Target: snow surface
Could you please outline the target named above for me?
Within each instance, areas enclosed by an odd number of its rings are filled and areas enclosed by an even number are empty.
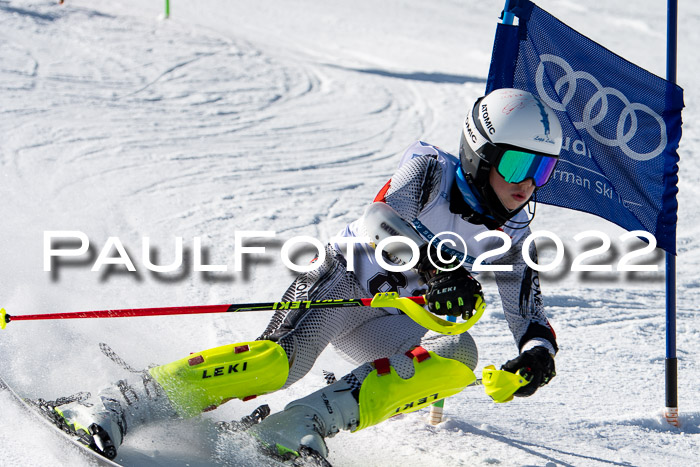
[[[392,173],[401,150],[419,138],[455,153],[464,112],[484,88],[500,1],[400,0],[338,2],[265,0],[257,2],[173,1],[171,19],[162,19],[163,2],[67,0],[64,5],[48,0],[0,0],[0,259],[0,304],[12,314],[277,300],[295,275],[280,263],[280,244],[297,234],[326,239],[359,214]],[[700,164],[691,156],[700,145],[696,123],[700,5],[681,1],[678,83],[685,88],[684,134],[681,144],[678,243],[678,331],[680,430],[663,421],[665,330],[663,273],[573,273],[565,266],[543,276],[544,299],[560,342],[556,379],[533,397],[496,406],[477,388],[469,388],[446,402],[447,421],[435,427],[425,424],[426,412],[417,412],[353,434],[342,433],[329,441],[331,463],[340,466],[468,465],[561,466],[698,465],[700,458],[700,325],[694,307],[700,295]],[[258,337],[271,313],[95,320],[16,322],[0,333],[1,375],[28,396],[52,398],[98,387],[127,375],[99,353],[98,343],[107,342],[134,367],[169,362],[193,351]],[[310,374],[290,389],[246,403],[235,401],[195,419],[146,428],[129,436],[117,459],[125,465],[259,465],[263,462],[243,440],[216,440],[212,422],[242,417],[262,402],[279,411],[287,402],[323,386],[322,369],[342,375],[352,367],[327,348]],[[543,0],[538,4],[591,38],[662,77],[665,73],[665,2],[601,0],[583,2]],[[26,415],[0,392],[0,465],[82,465],[87,461]],[[618,239],[622,229],[589,215],[540,205],[533,229],[555,231],[566,244],[567,262],[584,249],[572,237],[583,230],[598,229],[612,236],[614,250],[599,261],[613,263],[633,246]],[[481,365],[500,364],[517,353],[490,280],[484,277],[490,308],[472,332],[480,348]],[[59,230],[82,231],[91,239],[90,256],[64,260],[52,273],[43,271],[43,232]],[[277,237],[254,242],[268,253],[246,263],[243,272],[234,272],[234,231],[273,230]],[[130,274],[121,266],[90,270],[109,237],[119,237],[138,271]],[[151,273],[142,262],[142,237],[150,237],[156,264],[169,264],[175,257],[175,237],[183,237],[186,266],[173,273]],[[197,273],[192,269],[194,237],[201,237],[207,264],[228,265],[228,272]],[[663,268],[661,252],[644,259]],[[553,253],[542,243],[542,260]]]

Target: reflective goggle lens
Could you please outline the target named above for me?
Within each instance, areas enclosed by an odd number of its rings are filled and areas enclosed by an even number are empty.
[[[546,184],[554,170],[557,162],[557,158],[551,157],[513,150],[506,150],[502,155],[498,164],[497,169],[500,175],[504,177],[505,181],[509,183],[519,183],[530,178],[534,180],[535,186],[540,187]]]

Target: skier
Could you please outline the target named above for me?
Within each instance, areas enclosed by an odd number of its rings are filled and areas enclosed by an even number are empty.
[[[531,380],[514,395],[529,396],[555,376],[556,338],[543,310],[537,273],[524,263],[522,246],[529,233],[530,216],[523,209],[553,173],[562,144],[561,126],[553,110],[529,92],[513,89],[499,89],[477,100],[463,124],[458,158],[428,144],[418,141],[407,149],[395,174],[377,195],[368,213],[402,220],[416,229],[402,232],[422,242],[417,266],[405,272],[392,272],[380,267],[368,245],[351,245],[355,271],[348,270],[347,254],[338,243],[326,245],[325,257],[314,271],[300,274],[285,293],[282,301],[341,299],[366,296],[391,290],[403,296],[425,294],[430,313],[469,317],[483,297],[481,286],[471,272],[474,257],[501,245],[502,240],[477,242],[473,237],[498,228],[512,239],[509,251],[491,257],[491,264],[512,265],[510,270],[496,271],[495,276],[505,315],[519,353],[501,367],[510,372],[525,371]],[[46,402],[65,429],[82,435],[87,445],[113,458],[128,429],[163,418],[193,416],[235,398],[243,400],[289,387],[306,375],[329,342],[341,354],[360,365],[343,378],[289,405],[250,428],[250,433],[277,454],[316,458],[323,464],[328,452],[324,439],[342,430],[355,431],[375,424],[404,409],[396,401],[412,398],[411,410],[426,406],[435,399],[461,391],[469,382],[466,377],[477,365],[477,348],[470,334],[443,335],[427,330],[396,310],[372,307],[323,309],[302,307],[277,311],[259,339],[210,349],[142,372],[142,381],[119,381],[88,400]],[[378,238],[377,225],[368,214],[346,226],[341,236]],[[427,241],[445,230],[456,234],[466,241],[467,250],[458,244],[445,255]],[[531,243],[529,255],[536,260],[535,246]],[[462,267],[454,267],[459,259],[465,260]]]

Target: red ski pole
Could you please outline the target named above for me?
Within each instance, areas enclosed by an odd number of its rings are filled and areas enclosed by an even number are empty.
[[[37,320],[75,319],[86,318],[112,318],[127,317],[218,313],[269,311],[289,309],[330,308],[342,308],[349,307],[370,306],[373,298],[361,298],[359,299],[321,300],[311,301],[283,301],[260,303],[214,305],[202,305],[170,307],[119,309],[57,313],[18,315],[9,315],[4,308],[0,310],[0,329],[4,329],[10,321]],[[406,298],[420,305],[425,304],[423,296]]]

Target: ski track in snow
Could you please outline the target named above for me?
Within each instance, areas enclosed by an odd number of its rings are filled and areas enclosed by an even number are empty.
[[[162,22],[155,6],[127,0],[97,6],[87,1],[0,0],[0,213],[3,221],[0,305],[12,313],[265,301],[279,298],[294,276],[278,259],[283,241],[299,234],[327,239],[362,212],[393,171],[399,153],[415,139],[423,139],[455,152],[464,110],[484,89],[498,7],[480,2],[373,2],[234,5],[212,0],[191,5],[173,4],[173,18]],[[682,430],[669,427],[662,419],[664,350],[663,273],[638,277],[553,273],[543,278],[544,300],[560,342],[556,379],[534,397],[496,406],[473,387],[446,402],[447,421],[435,427],[427,425],[422,411],[328,440],[332,464],[342,466],[571,465],[580,466],[693,465],[700,456],[700,402],[697,385],[700,326],[694,318],[700,291],[699,163],[692,156],[700,138],[694,128],[696,65],[689,60],[680,62],[679,81],[686,90],[680,176],[678,336]],[[170,361],[193,351],[258,337],[272,313],[251,313],[238,316],[213,315],[64,322],[11,323],[0,335],[3,377],[29,396],[51,398],[98,387],[126,375],[100,354],[97,344],[106,341],[135,368]],[[144,428],[128,438],[117,459],[125,465],[264,465],[245,439],[216,438],[212,422],[242,417],[264,402],[280,411],[288,401],[322,387],[322,368],[342,375],[353,367],[327,349],[307,378],[287,390],[246,403],[232,402],[197,419]],[[538,4],[627,58],[662,75],[663,49],[630,45],[630,34],[655,44],[663,42],[662,23],[649,5],[630,12],[621,2],[542,2]],[[40,426],[33,424],[0,392],[0,464],[5,465],[80,465],[82,459]],[[481,350],[479,368],[513,358],[515,349],[489,277],[483,277],[490,309],[472,332]],[[617,238],[623,230],[590,216],[540,205],[534,228],[558,232],[572,252],[578,251],[572,235],[593,228]],[[43,231],[80,230],[91,238],[90,258],[64,263],[53,274],[42,271]],[[275,230],[275,239],[249,241],[248,246],[265,246],[269,255],[247,261],[244,272],[233,272],[234,231]],[[119,236],[138,271],[126,274],[123,267],[89,270],[109,236]],[[151,237],[151,260],[168,265],[174,258],[174,236],[184,237],[184,267],[172,274],[154,274],[143,268],[141,239]],[[697,11],[682,12],[680,56],[698,46]],[[193,237],[201,237],[205,264],[228,265],[227,273],[196,273],[192,271]]]

